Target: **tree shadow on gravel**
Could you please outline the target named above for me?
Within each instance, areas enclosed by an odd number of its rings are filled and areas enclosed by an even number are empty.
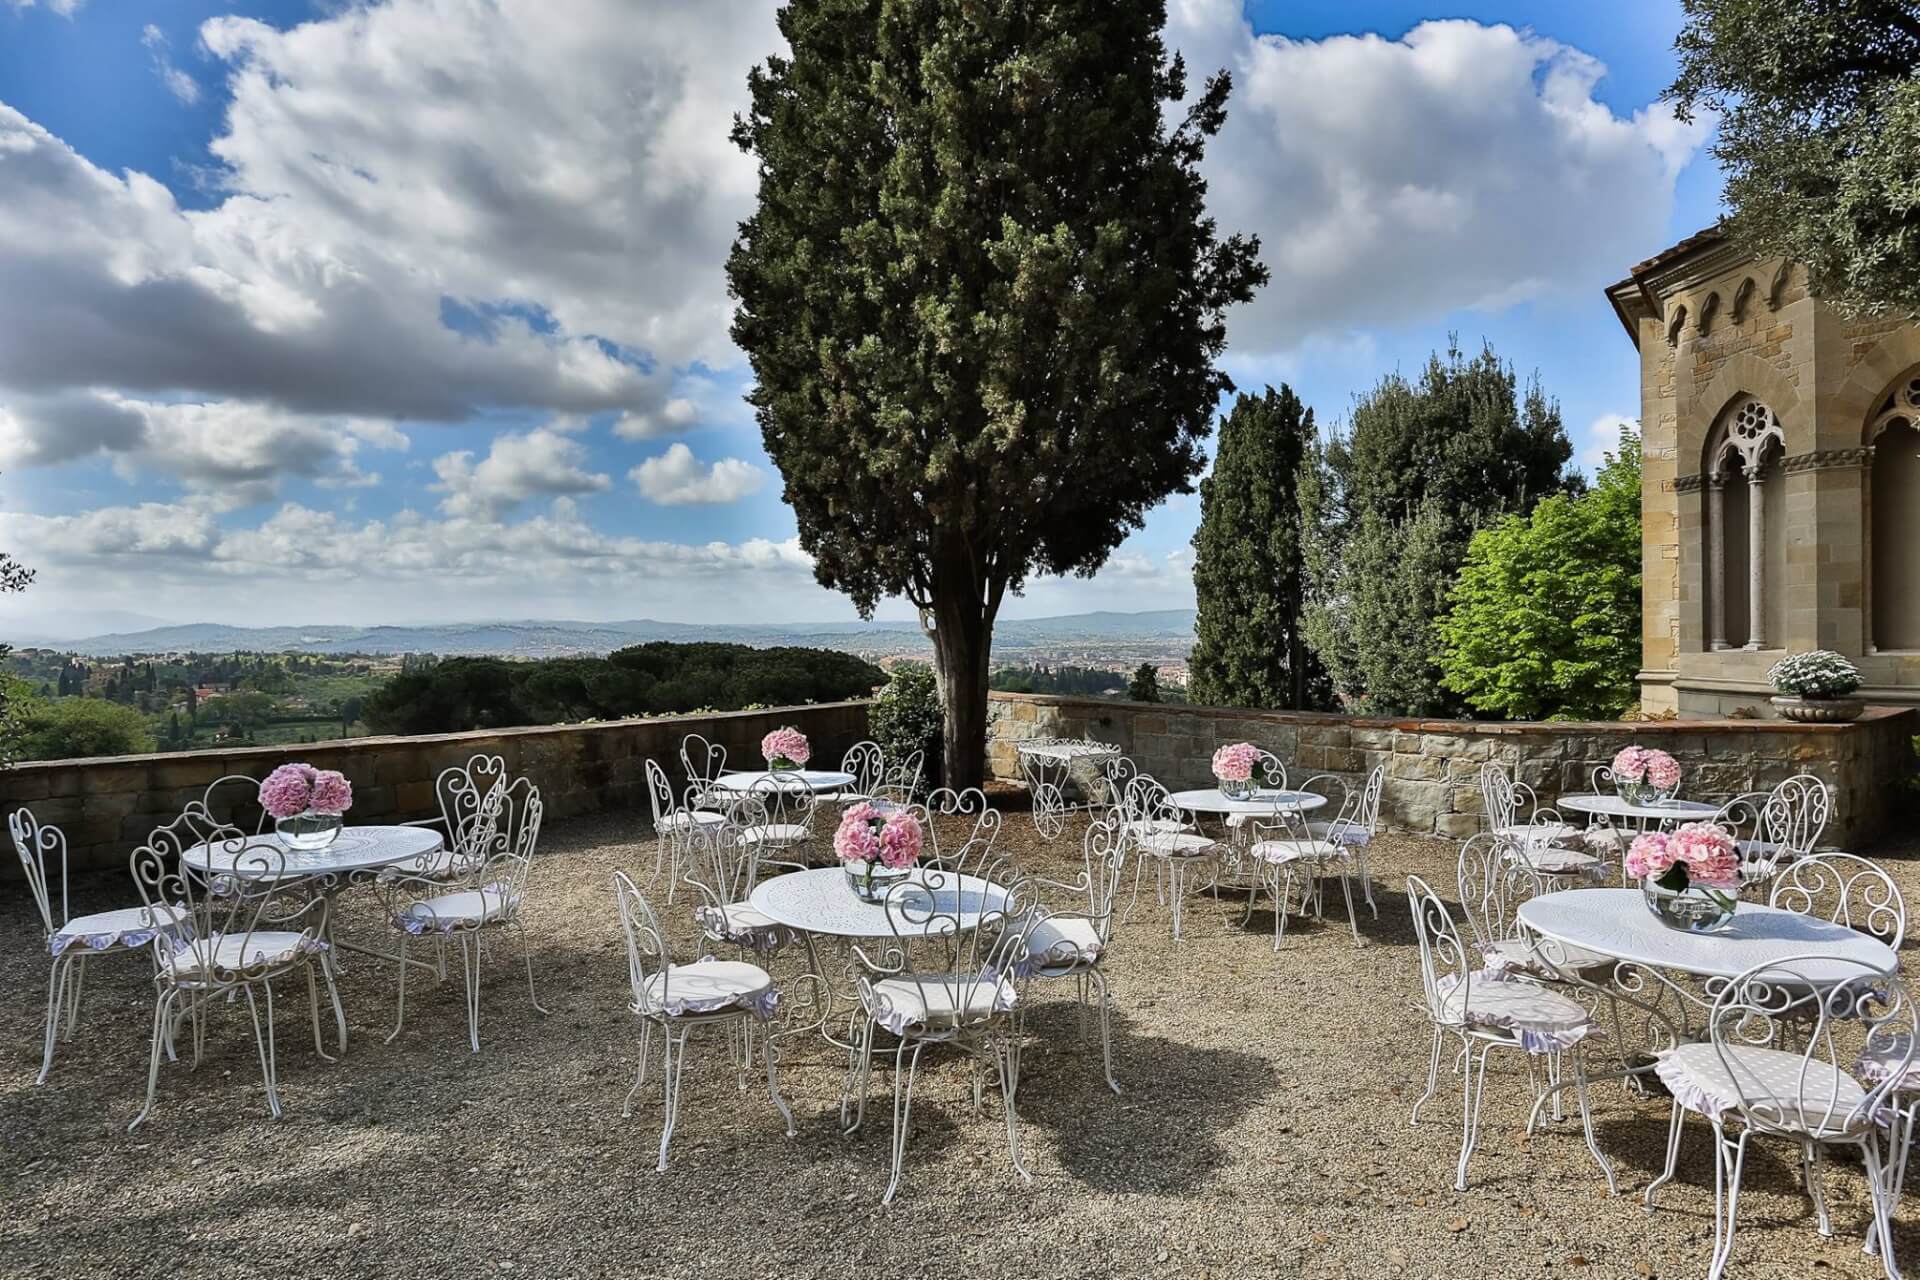
[[[1038,1006],[1028,1021],[1018,1101],[1023,1128],[1050,1130],[1053,1154],[1065,1171],[1082,1183],[1103,1191],[1172,1194],[1194,1191],[1207,1184],[1229,1159],[1219,1139],[1278,1087],[1273,1065],[1256,1054],[1228,1048],[1206,1048],[1133,1032],[1117,1008],[1112,1014],[1114,1072],[1125,1093],[1114,1095],[1103,1076],[1097,1010],[1089,1009],[1085,1040],[1079,1036],[1076,1007],[1071,998]]]

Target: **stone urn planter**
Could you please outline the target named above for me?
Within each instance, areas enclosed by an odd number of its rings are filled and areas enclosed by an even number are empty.
[[[1775,695],[1770,701],[1781,717],[1788,720],[1805,723],[1842,723],[1854,720],[1865,710],[1865,704],[1851,698],[1817,698],[1794,695]]]

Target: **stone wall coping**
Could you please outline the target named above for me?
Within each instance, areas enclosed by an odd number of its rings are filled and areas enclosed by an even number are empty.
[[[1151,703],[1090,697],[1002,692],[990,692],[990,700],[1046,706],[1088,708],[1126,708],[1130,714],[1162,712],[1219,719],[1268,719],[1279,723],[1489,737],[1614,733],[1633,736],[1655,737],[1668,734],[1692,734],[1716,729],[1734,732],[1802,735],[1843,733],[1860,725],[1915,714],[1912,708],[1869,705],[1855,721],[1835,724],[1810,724],[1779,720],[1721,718],[1632,721],[1550,721],[1510,722],[1399,718],[1372,718],[1331,713],[1216,707],[1182,703]]]
[[[375,735],[300,743],[214,747],[191,751],[150,753],[133,755],[24,761],[0,772],[0,776],[19,776],[41,771],[120,766],[140,766],[181,762],[195,763],[217,758],[236,761],[288,756],[310,751],[314,753],[453,744],[465,741],[477,743],[504,738],[532,738],[630,729],[636,726],[682,721],[704,723],[786,715],[871,705],[870,698],[836,702],[799,704],[744,711],[718,712],[707,711],[548,725],[518,726],[427,735]]]

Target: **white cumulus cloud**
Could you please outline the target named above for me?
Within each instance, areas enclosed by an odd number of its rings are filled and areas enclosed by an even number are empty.
[[[766,476],[761,468],[738,458],[724,458],[709,464],[698,459],[685,443],[674,443],[664,454],[643,461],[628,474],[645,498],[662,505],[721,504],[734,502],[761,490]]]
[[[472,451],[460,450],[440,456],[432,464],[439,481],[434,487],[448,494],[439,506],[449,516],[498,520],[534,497],[568,497],[605,491],[611,484],[610,477],[584,468],[585,448],[576,440],[547,426],[527,432],[496,437],[487,455],[476,463]]]

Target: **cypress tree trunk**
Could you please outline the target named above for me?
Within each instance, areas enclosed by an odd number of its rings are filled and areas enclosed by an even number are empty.
[[[936,672],[943,709],[944,785],[957,790],[984,786],[988,680],[992,622],[991,612],[968,594],[936,595],[930,637],[933,642]]]

